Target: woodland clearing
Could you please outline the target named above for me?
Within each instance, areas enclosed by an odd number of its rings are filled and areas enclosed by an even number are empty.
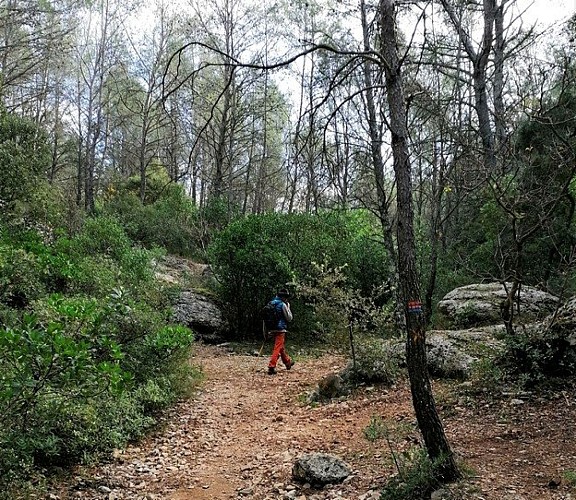
[[[387,479],[398,472],[393,456],[401,463],[419,444],[408,381],[402,378],[393,387],[361,386],[347,398],[322,404],[307,404],[306,396],[323,376],[341,369],[346,361],[344,357],[330,354],[314,357],[295,354],[296,364],[290,372],[280,368],[277,376],[267,376],[267,357],[231,351],[224,347],[196,345],[192,361],[204,372],[204,382],[192,399],[177,404],[166,416],[158,431],[143,441],[116,452],[110,462],[93,467],[77,467],[66,481],[53,485],[48,498],[151,499],[189,500],[247,498],[258,500],[292,498],[304,500],[377,498]],[[471,392],[466,384],[435,380],[434,389],[438,408],[449,439],[468,475],[462,483],[444,487],[453,498],[478,499],[568,499],[576,496],[576,488],[570,480],[575,476],[576,446],[574,423],[576,404],[571,391],[547,396],[532,394],[521,400],[510,395]],[[354,473],[342,484],[316,489],[294,482],[291,476],[292,464],[299,455],[311,452],[323,452],[333,454],[345,460]],[[365,432],[375,422],[382,422],[387,430],[372,440],[366,439]]]

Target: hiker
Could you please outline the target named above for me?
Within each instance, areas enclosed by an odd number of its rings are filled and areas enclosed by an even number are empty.
[[[274,338],[274,345],[272,355],[269,361],[268,368],[268,375],[276,375],[276,366],[279,356],[287,369],[290,370],[295,362],[290,358],[285,349],[285,339],[287,331],[287,322],[292,321],[293,317],[288,300],[289,292],[285,289],[280,289],[271,302],[275,306],[277,313],[277,318],[276,325],[268,331]]]

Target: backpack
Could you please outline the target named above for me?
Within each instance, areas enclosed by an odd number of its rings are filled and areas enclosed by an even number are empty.
[[[274,330],[278,327],[278,323],[281,318],[281,311],[278,310],[274,301],[270,301],[263,307],[261,315],[267,330]]]

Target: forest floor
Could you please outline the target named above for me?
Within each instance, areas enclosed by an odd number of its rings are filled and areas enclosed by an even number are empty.
[[[408,382],[403,379],[390,388],[363,386],[345,399],[322,404],[307,404],[306,396],[322,377],[343,367],[346,359],[335,355],[313,357],[296,354],[294,368],[287,372],[280,364],[277,376],[266,375],[267,357],[232,352],[223,347],[197,345],[192,362],[201,367],[205,378],[200,390],[189,400],[178,404],[166,415],[163,425],[147,439],[115,453],[109,462],[93,467],[78,467],[67,479],[52,486],[47,498],[215,500],[245,498],[254,500],[295,498],[301,500],[377,498],[387,479],[397,472],[393,455],[401,462],[419,445]],[[467,478],[459,484],[445,487],[451,498],[510,500],[576,498],[576,487],[569,479],[576,479],[576,400],[572,392],[543,397],[530,394],[523,403],[512,395],[495,397],[466,391],[467,384],[434,382],[437,405],[450,443],[465,467]],[[331,453],[346,461],[354,473],[342,484],[315,490],[292,480],[291,471],[295,458],[309,452]],[[366,439],[365,429],[382,430],[376,423],[385,423],[387,437],[375,432],[375,440]]]

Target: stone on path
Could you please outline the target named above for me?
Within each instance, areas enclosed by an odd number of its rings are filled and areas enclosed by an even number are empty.
[[[296,461],[293,466],[292,474],[295,479],[303,483],[309,483],[315,486],[322,486],[328,484],[333,484],[343,482],[351,473],[349,467],[340,459],[332,455],[321,453],[313,453],[299,457]]]

